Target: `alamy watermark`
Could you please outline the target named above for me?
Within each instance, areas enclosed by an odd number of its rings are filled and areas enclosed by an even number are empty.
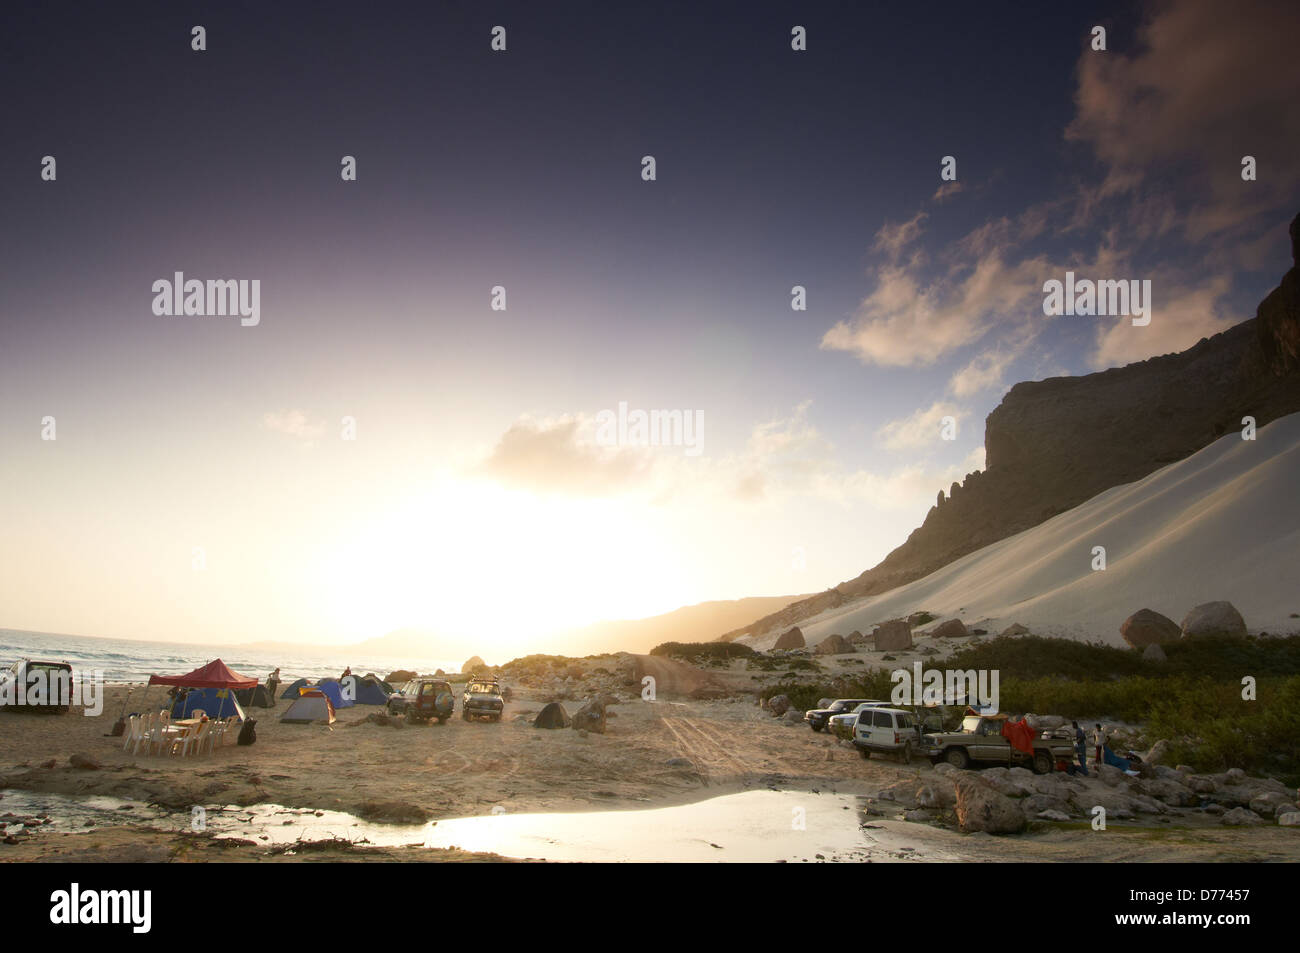
[[[177,271],[172,279],[159,279],[153,282],[152,289],[155,295],[152,305],[153,314],[160,316],[211,316],[240,315],[242,327],[251,327],[260,324],[260,279],[185,279],[183,272]]]
[[[602,409],[596,416],[596,442],[602,447],[684,447],[685,456],[698,456],[702,451],[703,410],[657,410],[629,409],[627,402],[620,401],[616,410]]]
[[[976,708],[986,706],[995,711],[999,710],[999,670],[949,670],[931,669],[923,671],[922,662],[915,661],[912,670],[898,669],[891,672],[891,680],[894,684],[890,698],[892,705],[934,706],[945,704],[966,704]]]
[[[1043,286],[1044,297],[1043,311],[1046,316],[1131,316],[1133,326],[1148,326],[1151,320],[1151,279],[1076,279],[1074,272],[1067,270],[1064,282],[1054,279],[1046,281]]]
[[[0,672],[0,707],[29,708],[44,708],[82,706],[85,717],[96,717],[103,713],[104,691],[104,676],[101,670],[77,673],[65,668],[22,664],[15,670]]]

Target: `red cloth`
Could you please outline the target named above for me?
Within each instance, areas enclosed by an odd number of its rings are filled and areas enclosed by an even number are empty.
[[[1025,753],[1033,754],[1033,741],[1037,732],[1023,720],[1013,723],[1008,720],[1003,723],[1001,731],[1002,735],[1007,738],[1013,747]]]
[[[185,675],[173,676],[150,675],[149,685],[160,684],[194,688],[221,688],[241,690],[255,688],[259,683],[256,678],[248,678],[232,671],[219,658]]]

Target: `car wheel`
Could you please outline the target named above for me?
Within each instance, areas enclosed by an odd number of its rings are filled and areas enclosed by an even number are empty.
[[[1034,753],[1033,762],[1033,768],[1036,774],[1047,774],[1051,773],[1055,766],[1054,760],[1048,752],[1039,751]]]
[[[824,727],[816,723],[810,723],[811,728],[815,732],[821,732]]]
[[[861,756],[864,760],[870,760],[870,752],[867,748],[863,747],[858,749]]]
[[[969,756],[965,750],[958,747],[948,749],[944,756],[944,760],[949,764],[960,769],[964,769],[969,766],[970,760]]]
[[[470,720],[470,716],[468,711],[462,711],[462,718],[465,722]]]

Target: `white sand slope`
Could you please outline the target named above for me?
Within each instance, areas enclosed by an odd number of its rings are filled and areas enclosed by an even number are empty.
[[[1180,622],[1194,604],[1227,599],[1240,610],[1251,632],[1287,633],[1300,631],[1300,585],[1300,413],[1271,422],[1247,442],[1235,431],[1192,456],[1130,484],[1114,488],[1027,531],[984,548],[906,586],[823,613],[800,626],[810,647],[831,633],[870,632],[874,623],[923,609],[995,631],[1021,621],[1035,633],[1123,644],[1118,627],[1128,615],[1145,606]],[[773,632],[742,640],[758,649],[769,647],[779,633]],[[1092,571],[1092,548],[1106,548],[1107,569]]]

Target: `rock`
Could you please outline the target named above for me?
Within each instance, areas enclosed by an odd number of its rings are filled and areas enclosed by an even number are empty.
[[[1222,818],[1222,823],[1227,826],[1257,826],[1266,823],[1258,815],[1248,809],[1240,807],[1235,807],[1225,813]]]
[[[1203,637],[1229,637],[1244,638],[1247,633],[1244,621],[1237,609],[1230,602],[1217,601],[1198,605],[1188,612],[1182,623],[1181,634],[1184,639]]]
[[[779,694],[771,697],[767,701],[767,708],[773,715],[779,717],[783,715],[790,709],[791,703],[787,695]]]
[[[1177,641],[1181,635],[1179,627],[1175,622],[1162,614],[1151,609],[1143,608],[1129,616],[1120,626],[1120,632],[1124,640],[1130,647],[1143,649],[1151,645],[1157,645]]]
[[[1123,783],[1127,777],[1124,772],[1112,765],[1103,764],[1096,767],[1095,774],[1107,785],[1111,787],[1116,787]]]
[[[828,698],[821,698],[818,702],[817,709],[824,709],[828,708],[833,703],[834,699]]]
[[[1163,760],[1167,758],[1170,745],[1168,741],[1163,739],[1158,739],[1142,756],[1143,763],[1154,766],[1159,764]]]
[[[1268,792],[1256,796],[1251,799],[1248,806],[1250,810],[1266,818],[1274,817],[1278,812],[1279,807],[1284,808],[1283,813],[1287,810],[1294,810],[1292,799],[1286,795],[1276,792]]]
[[[1067,822],[1071,819],[1069,815],[1061,811],[1053,810],[1044,810],[1036,815],[1037,819],[1059,822]]]
[[[1028,634],[1030,630],[1025,626],[1017,622],[1006,628],[1000,633],[1000,637],[1011,637]]]
[[[1188,807],[1195,806],[1199,800],[1194,791],[1188,786],[1167,778],[1157,778],[1152,780],[1143,780],[1138,785],[1138,790],[1143,794],[1168,804],[1180,807]]]
[[[932,656],[936,656],[940,653],[934,647],[926,646],[920,650],[920,655],[928,657]]]
[[[69,764],[74,768],[81,770],[99,770],[101,766],[100,762],[91,756],[83,754],[73,754],[69,759]]]
[[[464,662],[460,670],[462,674],[472,675],[487,669],[487,665],[481,657],[474,655]]]
[[[1019,802],[1021,809],[1026,816],[1038,816],[1046,810],[1063,814],[1068,817],[1069,805],[1065,799],[1047,794],[1038,793],[1028,796]]]
[[[1278,817],[1277,821],[1280,826],[1284,826],[1295,827],[1300,826],[1300,812],[1284,813]]]
[[[913,648],[913,643],[911,629],[905,621],[894,621],[886,622],[877,627],[873,633],[876,651],[892,651]]]
[[[1145,661],[1156,663],[1163,663],[1168,661],[1167,655],[1163,649],[1159,644],[1148,644],[1141,654]]]
[[[1224,778],[1227,783],[1234,784],[1243,782],[1247,777],[1245,771],[1239,768],[1230,768],[1224,774]]]
[[[956,813],[960,829],[965,832],[982,832],[994,834],[1022,833],[1028,822],[1016,802],[969,774],[965,774],[956,778]]]
[[[929,811],[919,809],[905,811],[903,817],[905,821],[917,823],[924,823],[932,820],[932,816]]]
[[[946,762],[941,762],[934,766],[934,773],[940,775],[944,776],[961,773],[962,770]]]
[[[367,820],[389,823],[424,823],[432,816],[431,811],[410,802],[376,800],[363,802],[355,807],[352,813]]]
[[[927,611],[918,611],[909,615],[906,620],[910,627],[914,627],[927,624],[935,618],[934,614]]]
[[[946,778],[938,781],[924,784],[917,791],[917,804],[923,808],[934,808],[941,809],[956,806],[956,785]]]
[[[1174,770],[1180,773],[1189,775],[1195,773],[1195,769],[1188,765],[1184,764],[1179,764],[1175,766]]]
[[[949,619],[941,624],[931,631],[932,637],[937,639],[958,638],[966,638],[969,634],[967,628],[963,622],[959,619]]]
[[[664,765],[676,767],[689,767],[693,765],[687,758],[675,757],[666,760]]]
[[[859,645],[866,644],[870,639],[860,631],[856,630],[847,637],[852,645]]]
[[[1030,726],[1038,730],[1059,728],[1065,724],[1065,718],[1061,716],[1051,715],[1039,715],[1028,713],[1024,717]]]
[[[804,713],[794,708],[789,708],[784,714],[781,719],[782,723],[787,726],[794,726],[804,724]]]
[[[817,644],[814,650],[817,655],[828,655],[845,654],[853,652],[853,646],[844,636],[837,634],[832,634]]]
[[[772,648],[774,650],[784,650],[800,648],[804,648],[806,645],[803,634],[799,628],[795,626],[783,633],[776,641]]]
[[[988,785],[1005,796],[1015,798],[1026,797],[1030,792],[1030,788],[1005,776],[999,777],[988,775],[988,772],[982,772],[981,777]]]
[[[396,688],[401,686],[405,682],[413,680],[418,677],[418,673],[408,670],[397,670],[390,673],[385,680],[387,682]]]
[[[606,732],[607,719],[604,702],[597,698],[592,698],[572,716],[572,727],[580,732],[587,731],[603,734]]]
[[[1211,794],[1217,792],[1218,786],[1212,778],[1201,776],[1189,776],[1185,782],[1190,789],[1195,792],[1201,794]]]

